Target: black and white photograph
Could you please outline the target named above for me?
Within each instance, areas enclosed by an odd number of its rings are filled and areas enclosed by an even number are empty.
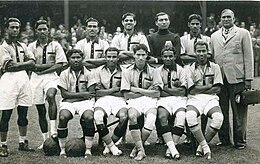
[[[260,157],[260,12],[260,1],[256,0],[243,1],[205,0],[201,1],[161,0],[0,0],[0,164],[69,163],[106,163],[110,164],[135,163],[214,163],[232,164],[239,163],[260,163]]]

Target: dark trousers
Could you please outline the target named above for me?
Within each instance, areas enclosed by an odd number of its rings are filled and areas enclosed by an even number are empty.
[[[229,144],[230,142],[230,138],[229,133],[230,129],[229,118],[229,101],[230,99],[232,109],[233,117],[233,138],[235,146],[239,146],[247,144],[246,143],[246,137],[247,117],[247,112],[248,108],[247,105],[244,105],[235,101],[235,96],[239,93],[245,90],[245,85],[242,81],[242,83],[233,84],[229,84],[226,78],[223,79],[224,84],[219,95],[220,99],[220,106],[222,110],[224,116],[224,120],[221,128],[218,134],[219,134],[219,138],[221,142],[225,144]]]

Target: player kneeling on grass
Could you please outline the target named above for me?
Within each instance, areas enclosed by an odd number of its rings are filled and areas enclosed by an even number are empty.
[[[195,52],[197,56],[197,61],[190,65],[187,70],[187,75],[188,91],[189,89],[187,104],[186,118],[188,125],[190,129],[197,141],[198,141],[199,145],[196,151],[196,156],[201,156],[206,155],[207,159],[211,159],[211,152],[210,148],[208,144],[215,135],[220,128],[222,124],[223,120],[223,115],[220,108],[219,103],[219,98],[216,94],[220,92],[220,88],[223,83],[220,67],[216,64],[212,62],[208,61],[207,56],[208,51],[208,47],[207,43],[202,41],[198,41],[194,46]],[[202,134],[201,126],[198,121],[198,117],[203,114],[212,119],[211,123],[207,129],[204,137],[203,132]]]
[[[117,156],[122,154],[121,150],[116,147],[114,143],[115,143],[125,134],[127,127],[127,112],[126,103],[122,93],[120,92],[121,78],[122,69],[118,64],[118,58],[119,50],[113,47],[109,47],[105,52],[106,64],[101,66],[97,68],[96,73],[97,84],[96,89],[96,96],[101,98],[96,101],[95,106],[94,118],[97,126],[98,132],[103,141],[105,142],[106,146],[103,154],[107,154],[111,151],[113,155]],[[104,123],[104,118],[108,118],[107,117],[112,114],[119,118],[119,123],[115,129],[111,139],[108,129]]]
[[[159,119],[161,126],[162,132],[162,136],[168,148],[166,153],[166,157],[171,157],[175,159],[181,158],[180,157],[179,153],[175,147],[175,144],[177,144],[180,137],[184,131],[185,120],[185,116],[187,97],[185,96],[186,90],[186,75],[184,70],[182,67],[175,63],[176,55],[176,50],[172,47],[167,47],[162,50],[162,59],[165,64],[159,67],[154,71],[158,71],[159,76],[155,77],[161,81],[160,85],[161,91],[160,97],[157,103],[158,111],[157,115]],[[171,116],[175,117],[175,124],[173,128],[169,127],[168,120]]]
[[[58,129],[58,136],[59,142],[61,149],[60,155],[65,155],[65,145],[68,134],[68,121],[72,119],[75,114],[79,114],[82,128],[85,139],[86,149],[85,156],[91,155],[91,149],[93,141],[94,135],[94,123],[93,119],[94,115],[93,108],[94,104],[95,88],[95,80],[93,71],[88,70],[84,67],[82,63],[83,59],[83,53],[79,50],[72,49],[68,51],[67,56],[69,61],[70,67],[63,71],[60,76],[60,83],[58,86],[61,91],[62,98],[62,102],[60,104],[59,120]]]
[[[130,157],[135,157],[135,160],[141,160],[146,157],[145,152],[143,145],[143,141],[144,143],[150,135],[155,126],[155,122],[157,113],[156,102],[157,104],[157,98],[160,96],[159,87],[155,85],[158,84],[154,80],[155,75],[154,74],[154,68],[147,64],[146,60],[148,55],[147,56],[148,51],[147,47],[143,44],[139,44],[133,48],[134,54],[135,64],[131,65],[125,70],[123,70],[122,75],[121,89],[128,104],[129,129],[133,140],[135,142],[135,146],[130,155]],[[143,113],[146,117],[145,121],[144,126],[140,132],[140,127],[137,120]]]

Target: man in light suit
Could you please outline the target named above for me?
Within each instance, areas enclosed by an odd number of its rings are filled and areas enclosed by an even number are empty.
[[[229,100],[230,100],[232,109],[233,117],[233,139],[235,148],[240,149],[244,149],[246,145],[246,137],[247,115],[247,106],[239,103],[235,102],[236,95],[240,93],[246,89],[250,89],[253,78],[253,54],[252,43],[250,37],[250,33],[245,29],[240,28],[234,25],[235,18],[232,10],[228,9],[224,9],[221,14],[221,20],[223,27],[211,35],[211,44],[212,52],[214,56],[216,63],[220,65],[223,76],[224,85],[219,95],[220,99],[220,105],[222,109],[224,116],[224,121],[222,126],[219,132],[219,138],[221,142],[217,145],[230,145],[229,128],[230,128],[229,121]]]

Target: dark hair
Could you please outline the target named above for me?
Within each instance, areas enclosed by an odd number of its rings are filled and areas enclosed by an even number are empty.
[[[201,46],[205,45],[207,50],[209,50],[209,48],[207,42],[203,41],[197,41],[194,46],[194,50],[196,51],[196,46],[201,45]]]
[[[146,45],[144,44],[139,44],[133,47],[133,49],[134,53],[138,52],[137,51],[142,49],[143,50],[147,53],[148,53],[148,49]]]
[[[99,24],[98,20],[92,17],[88,18],[85,22],[86,27],[87,26],[89,22],[97,22]]]
[[[132,16],[135,21],[136,19],[135,20],[136,15],[133,13],[128,12],[124,14],[123,14],[122,18],[122,22],[127,16]]]
[[[5,25],[7,29],[9,27],[9,23],[12,22],[18,22],[19,24],[19,28],[21,25],[21,23],[19,19],[17,18],[12,17],[8,19],[5,24]]]
[[[158,13],[157,13],[154,19],[156,20],[154,21],[157,21],[159,16],[166,15],[167,15],[170,20],[170,16],[166,13],[164,12],[160,12]]]
[[[39,25],[43,24],[47,25],[48,29],[49,27],[48,22],[45,20],[38,20],[35,24],[34,29],[35,27],[35,31],[37,29]]]
[[[117,56],[118,55],[120,51],[115,47],[110,47],[106,49],[105,54],[106,56],[107,52],[112,51],[116,51],[117,52]]]
[[[84,57],[84,55],[82,51],[78,49],[70,49],[72,50],[68,50],[66,54],[67,59],[69,59],[72,55],[74,53],[79,53],[82,58]]]
[[[200,15],[196,14],[191,14],[188,18],[188,22],[190,22],[194,19],[197,19],[201,24],[202,20],[202,17]]]
[[[176,55],[176,49],[173,47],[165,46],[167,47],[165,47],[161,50],[161,54],[162,56],[164,52],[167,51],[171,51],[175,54],[173,55]]]

